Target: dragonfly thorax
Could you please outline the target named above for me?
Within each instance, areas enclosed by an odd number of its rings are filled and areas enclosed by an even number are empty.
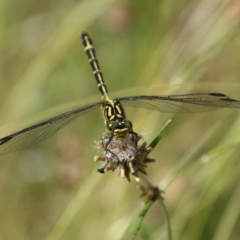
[[[109,100],[111,101],[107,101],[102,104],[102,109],[105,122],[105,124],[111,121],[121,120],[126,118],[124,110],[121,104],[118,100]]]
[[[105,122],[107,131],[112,134],[117,139],[122,139],[126,136],[128,132],[132,131],[132,123],[128,120],[126,119],[124,110],[119,100],[110,100],[105,102],[102,105],[102,109]]]

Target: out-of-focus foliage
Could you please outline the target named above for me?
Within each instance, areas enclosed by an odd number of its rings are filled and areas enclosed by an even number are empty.
[[[93,39],[106,83],[112,97],[140,94],[167,94],[197,92],[222,92],[229,95],[233,98],[240,99],[240,5],[238,0],[210,0],[117,1],[111,0],[57,1],[1,0],[0,5],[0,131],[2,137],[71,106],[99,100],[100,96],[79,38],[79,32],[88,31]],[[94,141],[100,138],[105,129],[99,110],[86,115],[67,126],[53,137],[29,149],[1,157],[0,164],[0,239],[28,240],[33,239],[120,239],[124,232],[138,212],[140,207],[139,193],[134,182],[130,184],[120,178],[117,172],[101,175],[95,171],[98,166],[92,159],[97,152]],[[234,240],[239,238],[240,185],[239,178],[240,166],[239,162],[240,154],[240,110],[226,110],[196,114],[163,114],[137,109],[126,108],[126,113],[133,123],[135,132],[143,133],[147,141],[151,142],[163,124],[171,117],[172,123],[161,142],[150,157],[158,160],[148,168],[149,181],[165,189],[164,200],[169,209],[172,222],[174,239]],[[152,239],[164,239],[166,232],[164,215],[158,205],[154,205],[145,218],[144,225]]]

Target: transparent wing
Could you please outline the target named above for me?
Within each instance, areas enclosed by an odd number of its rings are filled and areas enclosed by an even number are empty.
[[[70,122],[74,120],[74,119],[83,115],[94,109],[103,103],[103,101],[91,104],[80,107],[78,107],[63,113],[49,119],[33,125],[22,130],[14,133],[1,139],[0,140],[0,155],[4,155],[21,149],[29,147],[51,136]]]
[[[176,95],[164,96],[136,96],[119,98],[118,100],[122,103],[127,106],[140,107],[165,112],[198,112],[214,110],[224,108],[240,108],[240,101],[232,99],[225,95],[220,93],[199,93],[195,94]],[[105,102],[101,101],[99,102],[76,108],[34,125],[0,139],[0,155],[7,154],[28,147],[41,141],[53,135],[60,129],[76,118],[83,115]]]
[[[165,96],[136,96],[119,98],[118,100],[124,105],[128,106],[145,108],[155,110],[162,112],[190,112],[190,113],[207,111],[219,109],[224,108],[240,108],[240,101],[232,99],[225,95],[220,93],[198,93],[196,94],[173,95]]]

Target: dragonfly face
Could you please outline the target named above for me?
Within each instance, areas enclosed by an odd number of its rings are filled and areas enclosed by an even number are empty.
[[[122,139],[126,137],[127,133],[132,132],[132,125],[131,121],[127,120],[125,117],[125,113],[123,108],[121,104],[118,100],[114,100],[102,104],[102,110],[105,122],[107,132],[112,134],[117,139]]]
[[[111,121],[106,124],[106,128],[108,132],[112,133],[115,138],[120,140],[126,137],[127,133],[132,132],[132,125],[131,121],[124,119],[116,119],[118,120]]]

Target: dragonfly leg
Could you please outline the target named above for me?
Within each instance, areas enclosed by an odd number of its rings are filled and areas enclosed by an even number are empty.
[[[102,141],[103,147],[105,151],[110,153],[115,157],[117,158],[117,161],[119,161],[118,156],[112,152],[112,151],[108,149],[108,146],[111,142],[113,138],[113,134],[112,136],[111,134],[107,142],[105,143],[104,143],[102,138]]]

